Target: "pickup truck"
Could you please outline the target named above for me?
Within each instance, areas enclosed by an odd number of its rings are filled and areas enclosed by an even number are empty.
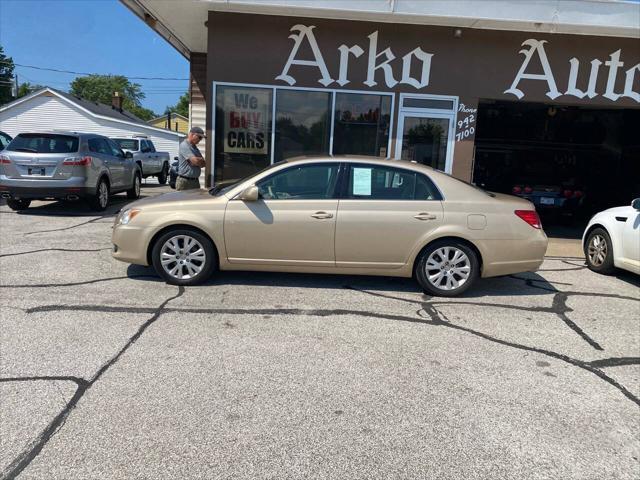
[[[143,179],[152,176],[156,176],[160,184],[165,184],[168,178],[170,155],[168,152],[160,152],[156,151],[154,144],[148,137],[140,135],[133,135],[135,136],[123,138],[111,138],[120,148],[126,152],[131,152],[135,161],[139,164],[142,171]]]

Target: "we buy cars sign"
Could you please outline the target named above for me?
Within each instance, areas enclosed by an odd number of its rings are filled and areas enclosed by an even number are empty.
[[[269,125],[270,96],[269,92],[255,92],[247,93],[247,89],[225,89],[223,99],[223,109],[225,113],[224,128],[225,137],[224,144],[224,152],[229,153],[262,154],[267,154],[267,136]]]

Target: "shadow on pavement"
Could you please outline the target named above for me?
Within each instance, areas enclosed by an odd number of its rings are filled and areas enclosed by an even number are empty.
[[[262,286],[326,289],[341,289],[355,287],[359,289],[394,292],[417,293],[423,293],[418,284],[412,278],[319,274],[287,273],[274,272],[224,271],[217,272],[207,281],[200,285],[188,288],[201,288],[215,285]],[[539,275],[535,273],[527,272],[526,277],[516,278],[507,276],[485,279],[479,279],[473,287],[458,298],[474,298],[490,296],[549,295],[557,292],[556,288]],[[162,281],[157,275],[153,267],[147,267],[136,265],[130,265],[127,270],[127,275],[133,280],[148,281],[155,277],[152,281]],[[528,280],[533,286],[528,285]]]

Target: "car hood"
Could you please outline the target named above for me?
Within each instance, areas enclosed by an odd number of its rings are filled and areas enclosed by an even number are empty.
[[[180,191],[167,193],[152,197],[145,198],[137,201],[129,205],[129,208],[141,208],[156,207],[165,205],[170,207],[178,204],[195,202],[204,200],[211,201],[220,198],[210,195],[207,189]]]
[[[633,212],[634,211],[633,207],[629,206],[623,206],[619,207],[615,207],[599,212],[598,215],[603,214],[615,215],[616,214],[629,214]]]

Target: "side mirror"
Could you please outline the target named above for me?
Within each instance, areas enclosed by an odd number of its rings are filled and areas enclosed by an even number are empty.
[[[132,152],[128,151],[126,151],[124,156],[128,159],[132,159],[133,157],[133,156]]]
[[[640,210],[640,198],[637,198],[632,201],[631,206],[636,210]]]
[[[253,185],[247,188],[240,194],[238,198],[243,201],[248,202],[254,202],[258,200],[259,196],[259,191],[257,186]]]

